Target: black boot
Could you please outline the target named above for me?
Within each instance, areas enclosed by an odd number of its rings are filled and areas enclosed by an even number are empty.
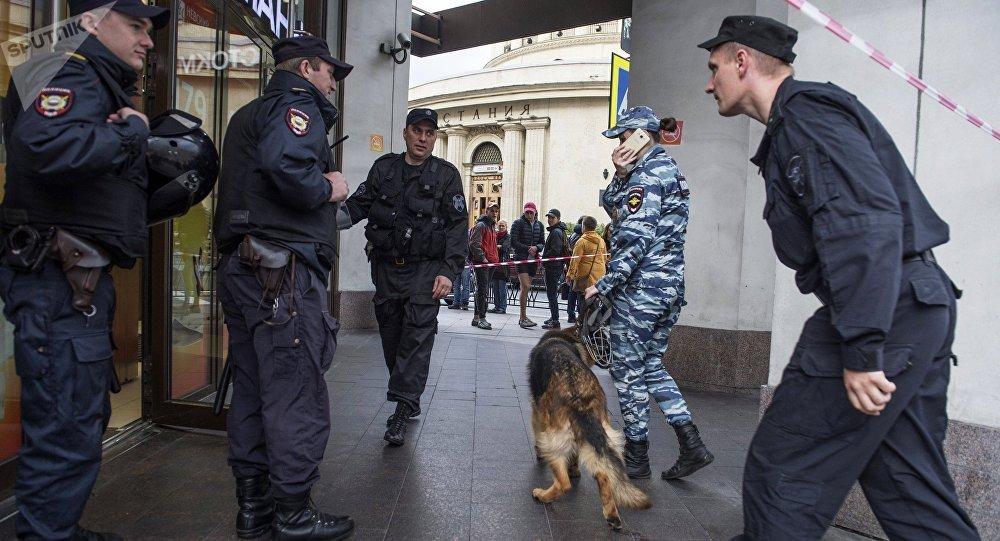
[[[674,427],[679,442],[680,454],[676,462],[669,470],[662,472],[661,478],[665,480],[682,478],[689,475],[713,462],[714,458],[702,441],[695,425],[689,422]]]
[[[388,428],[384,435],[384,440],[393,446],[399,446],[403,445],[407,426],[407,422],[410,417],[412,410],[405,402],[397,402],[396,409]]]
[[[123,541],[123,537],[116,534],[103,532],[96,532],[85,529],[77,525],[76,529],[73,533],[71,539],[73,541]]]
[[[242,539],[254,539],[264,534],[270,529],[274,514],[274,500],[267,474],[247,477],[236,477],[237,501],[239,508],[236,519],[236,526],[237,536]]]
[[[350,536],[354,528],[354,520],[347,516],[336,516],[320,512],[314,505],[307,494],[294,497],[275,497],[275,510],[272,536],[273,540],[324,540],[333,541],[345,539]]]
[[[651,474],[648,457],[648,441],[634,441],[626,439],[624,458],[628,477],[634,479],[646,479],[650,478]]]
[[[420,415],[421,411],[419,407],[415,410],[411,410],[409,414],[410,419],[414,418]],[[387,429],[391,425],[395,417],[395,413],[387,417],[386,424]]]

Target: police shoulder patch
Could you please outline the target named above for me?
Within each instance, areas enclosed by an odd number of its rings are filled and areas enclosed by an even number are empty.
[[[74,93],[71,89],[55,87],[45,87],[40,92],[34,104],[36,112],[47,118],[52,118],[60,116],[68,112],[72,108],[74,101]]]
[[[299,109],[290,107],[286,114],[286,124],[292,133],[300,137],[305,135],[309,132],[310,124],[310,119],[309,115]]]
[[[802,156],[799,154],[795,154],[789,160],[786,166],[785,175],[789,182],[793,191],[797,197],[801,198],[805,196],[805,178],[807,174]]]
[[[642,186],[632,186],[628,191],[625,198],[626,208],[629,213],[633,213],[641,208],[645,194],[645,188]]]
[[[359,196],[363,196],[366,193],[367,189],[367,182],[362,182],[358,187],[356,190],[355,195]]]
[[[466,204],[464,196],[460,194],[453,195],[453,205],[455,209],[459,212],[464,212],[466,208]]]

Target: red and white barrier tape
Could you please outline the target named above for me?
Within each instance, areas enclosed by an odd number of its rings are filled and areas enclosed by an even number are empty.
[[[465,267],[472,268],[484,268],[502,266],[511,266],[519,264],[536,263],[542,263],[555,261],[568,260],[576,258],[591,257],[596,257],[596,254],[590,254],[586,255],[553,257],[547,258],[538,258],[515,261],[510,261],[495,263],[469,264]],[[609,253],[605,253],[604,256],[609,256]]]
[[[963,107],[928,84],[920,78],[908,72],[904,68],[838,22],[822,12],[816,6],[805,0],[787,0],[785,1],[833,33],[846,42],[865,53],[874,61],[901,77],[907,82],[945,107],[959,115],[975,126],[992,135],[995,139],[1000,140],[1000,130],[996,129],[977,116],[969,112]]]

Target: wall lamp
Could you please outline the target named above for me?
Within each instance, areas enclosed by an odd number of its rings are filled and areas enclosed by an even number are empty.
[[[391,57],[396,64],[401,64],[405,63],[409,55],[408,51],[411,47],[411,42],[408,36],[404,33],[397,33],[396,40],[399,44],[398,48],[392,44],[394,43],[386,42],[380,43],[379,51]]]

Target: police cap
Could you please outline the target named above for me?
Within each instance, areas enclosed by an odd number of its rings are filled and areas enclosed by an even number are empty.
[[[275,64],[280,64],[285,61],[297,58],[318,58],[334,66],[334,79],[340,81],[347,77],[354,66],[332,56],[326,41],[318,37],[307,35],[291,37],[283,38],[274,43],[272,50]]]
[[[660,120],[653,111],[653,110],[646,106],[638,106],[627,109],[617,118],[617,124],[612,128],[601,133],[606,137],[611,138],[617,137],[622,133],[630,129],[643,129],[654,133],[658,131]]]
[[[433,125],[434,129],[438,129],[438,116],[435,110],[428,108],[415,108],[409,112],[406,118],[406,126],[408,126],[423,121],[428,121]]]
[[[792,49],[797,40],[797,33],[795,29],[773,19],[766,17],[746,15],[727,16],[723,21],[717,36],[697,46],[710,51],[718,45],[728,42],[737,42],[789,63],[793,62],[796,56]]]
[[[146,18],[150,19],[154,28],[163,28],[169,21],[169,9],[161,7],[147,5],[140,0],[69,0],[70,15],[75,16],[112,3],[111,9],[129,16],[141,19]]]

